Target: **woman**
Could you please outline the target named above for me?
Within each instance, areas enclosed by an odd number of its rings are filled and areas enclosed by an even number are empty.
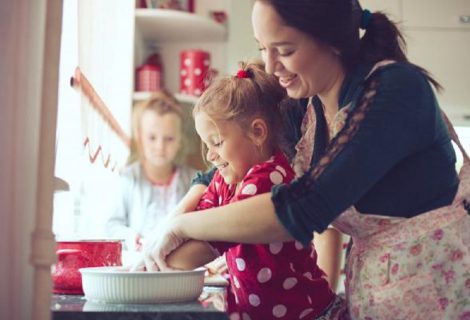
[[[357,2],[342,0],[256,0],[252,15],[253,29],[269,74],[275,75],[290,97],[298,101],[285,109],[290,134],[287,138],[295,154],[293,161],[296,171],[304,171],[303,176],[290,184],[274,187],[271,193],[195,214],[180,215],[171,220],[147,254],[147,267],[154,263],[164,269],[166,256],[187,239],[256,243],[265,243],[295,239],[306,245],[311,241],[313,231],[320,233],[331,224],[354,239],[348,262],[346,294],[349,316],[356,319],[455,319],[468,317],[470,313],[470,242],[468,209],[470,160],[465,153],[465,166],[458,177],[455,171],[455,154],[452,147],[446,119],[442,115],[430,84],[440,87],[424,70],[408,62],[402,47],[402,37],[394,24],[383,14],[363,11]],[[359,26],[365,29],[365,35],[359,39]]]

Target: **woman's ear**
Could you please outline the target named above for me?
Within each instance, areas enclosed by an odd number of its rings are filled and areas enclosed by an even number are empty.
[[[255,118],[251,123],[249,130],[249,136],[254,144],[258,146],[262,146],[266,141],[268,137],[268,127],[265,120],[261,118]]]

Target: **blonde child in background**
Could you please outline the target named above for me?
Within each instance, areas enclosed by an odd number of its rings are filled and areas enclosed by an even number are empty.
[[[132,135],[130,163],[120,175],[118,191],[113,204],[111,214],[106,224],[108,236],[126,240],[126,244],[129,251],[140,250],[145,238],[162,222],[166,215],[172,211],[188,190],[195,169],[179,164],[183,156],[184,134],[183,126],[185,117],[182,107],[178,104],[175,98],[168,93],[161,91],[134,107],[132,118]]]
[[[281,129],[280,103],[286,96],[286,92],[279,84],[275,77],[265,73],[263,65],[253,63],[242,65],[242,69],[234,76],[218,80],[207,89],[197,103],[193,112],[196,130],[207,149],[206,159],[218,169],[196,208],[200,210],[221,206],[260,194],[269,192],[274,185],[289,183],[295,177],[287,159],[280,149]],[[221,254],[225,254],[231,282],[231,294],[228,299],[228,311],[230,318],[249,319],[266,319],[270,318],[297,319],[329,319],[341,302],[330,289],[324,274],[317,265],[317,258],[313,245],[304,247],[298,242],[259,244],[229,243],[213,242],[208,243],[190,240],[171,253],[166,262],[171,268],[182,269],[190,269],[204,264]],[[151,251],[144,250],[145,269],[154,270],[159,268],[149,256]],[[144,269],[142,262],[133,269]]]

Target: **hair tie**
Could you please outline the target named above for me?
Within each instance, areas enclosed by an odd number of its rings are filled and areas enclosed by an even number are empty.
[[[241,69],[237,72],[237,75],[236,73],[237,78],[241,79],[244,78],[250,78],[250,75],[248,71]]]
[[[372,14],[368,9],[364,9],[362,12],[360,27],[361,29],[366,30],[370,22],[370,21]]]

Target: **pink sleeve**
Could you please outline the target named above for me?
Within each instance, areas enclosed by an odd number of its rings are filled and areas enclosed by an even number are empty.
[[[202,196],[195,211],[198,211],[213,208],[219,206],[219,199],[221,195],[219,191],[223,191],[220,188],[221,184],[223,184],[222,178],[217,171],[211,182]],[[219,242],[214,241],[208,243],[221,255],[230,248],[238,244],[237,243]]]

